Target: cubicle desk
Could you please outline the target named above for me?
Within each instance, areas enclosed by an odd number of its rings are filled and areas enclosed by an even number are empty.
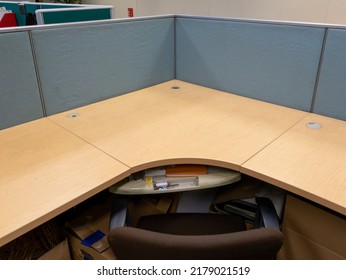
[[[345,149],[342,143],[346,133],[345,123],[300,111],[198,86],[180,81],[174,80],[96,103],[8,129],[0,131],[0,204],[2,210],[0,214],[0,246],[55,216],[136,171],[166,164],[197,163],[220,166],[243,172],[303,196],[346,215],[345,182]],[[322,130],[307,129],[304,123],[314,121],[322,123]]]
[[[53,121],[130,167],[132,172],[160,165],[184,163],[197,163],[220,166],[239,171],[242,164],[278,137],[304,117],[308,113],[288,108],[258,101],[176,80],[168,82],[76,109],[49,117]],[[67,119],[66,114],[77,113],[79,117]]]
[[[242,166],[241,172],[258,178],[290,191],[303,197],[307,198],[339,213],[346,215],[346,147],[345,143],[346,135],[346,122],[314,114],[310,114],[303,119],[279,138],[257,154]],[[310,128],[306,125],[310,123],[316,123],[320,125],[320,128]]]
[[[42,119],[0,131],[0,246],[1,246],[90,197],[121,179],[129,175],[129,168],[77,137],[47,119]]]

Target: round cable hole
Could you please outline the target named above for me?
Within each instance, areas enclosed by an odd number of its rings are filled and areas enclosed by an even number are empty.
[[[320,129],[321,127],[322,126],[318,123],[313,122],[310,122],[306,123],[306,125],[308,128],[315,129]]]
[[[76,118],[80,116],[80,114],[78,113],[73,112],[66,115],[68,116],[66,117],[71,118]]]

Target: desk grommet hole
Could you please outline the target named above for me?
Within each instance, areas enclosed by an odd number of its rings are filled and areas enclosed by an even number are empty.
[[[180,89],[180,87],[178,86],[172,86],[171,89],[176,90]]]
[[[318,123],[313,122],[310,122],[306,123],[306,125],[308,128],[315,129],[320,129],[321,127],[322,126]]]
[[[80,116],[80,114],[78,113],[72,112],[74,113],[71,113],[67,114],[67,117],[70,118],[76,118]]]

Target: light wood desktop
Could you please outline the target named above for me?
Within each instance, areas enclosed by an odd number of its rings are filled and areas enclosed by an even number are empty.
[[[77,137],[47,119],[42,119],[0,131],[0,246],[12,240],[110,186],[121,179],[129,175],[129,168]]]
[[[258,178],[268,182],[325,206],[346,216],[346,122],[314,114],[310,114],[247,162],[243,164],[241,172]]]
[[[161,165],[183,163],[197,163],[220,166],[249,174],[313,200],[344,214],[346,207],[344,181],[346,170],[342,160],[346,153],[342,143],[346,133],[345,122],[316,116],[302,111],[263,102],[179,81],[175,80],[58,114],[32,122],[0,131],[0,246],[90,197],[136,171]],[[305,129],[305,123],[313,121],[321,122],[323,130]],[[323,165],[328,176],[322,176]],[[322,138],[312,138],[316,133]],[[280,171],[279,164],[286,169]]]
[[[198,163],[221,166],[239,171],[242,164],[278,137],[304,117],[308,113],[259,101],[179,81],[174,80],[135,92],[49,117],[53,121],[130,167],[134,171],[161,165],[183,163]],[[80,114],[75,118],[69,118],[65,116],[72,113]]]

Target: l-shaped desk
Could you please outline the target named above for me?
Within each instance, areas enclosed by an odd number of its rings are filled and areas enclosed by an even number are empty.
[[[342,121],[199,86],[176,80],[168,82],[27,123],[0,131],[0,246],[5,244],[137,171],[167,164],[196,163],[225,167],[260,179],[315,202],[346,216],[346,147],[344,143],[346,136],[346,123]]]

